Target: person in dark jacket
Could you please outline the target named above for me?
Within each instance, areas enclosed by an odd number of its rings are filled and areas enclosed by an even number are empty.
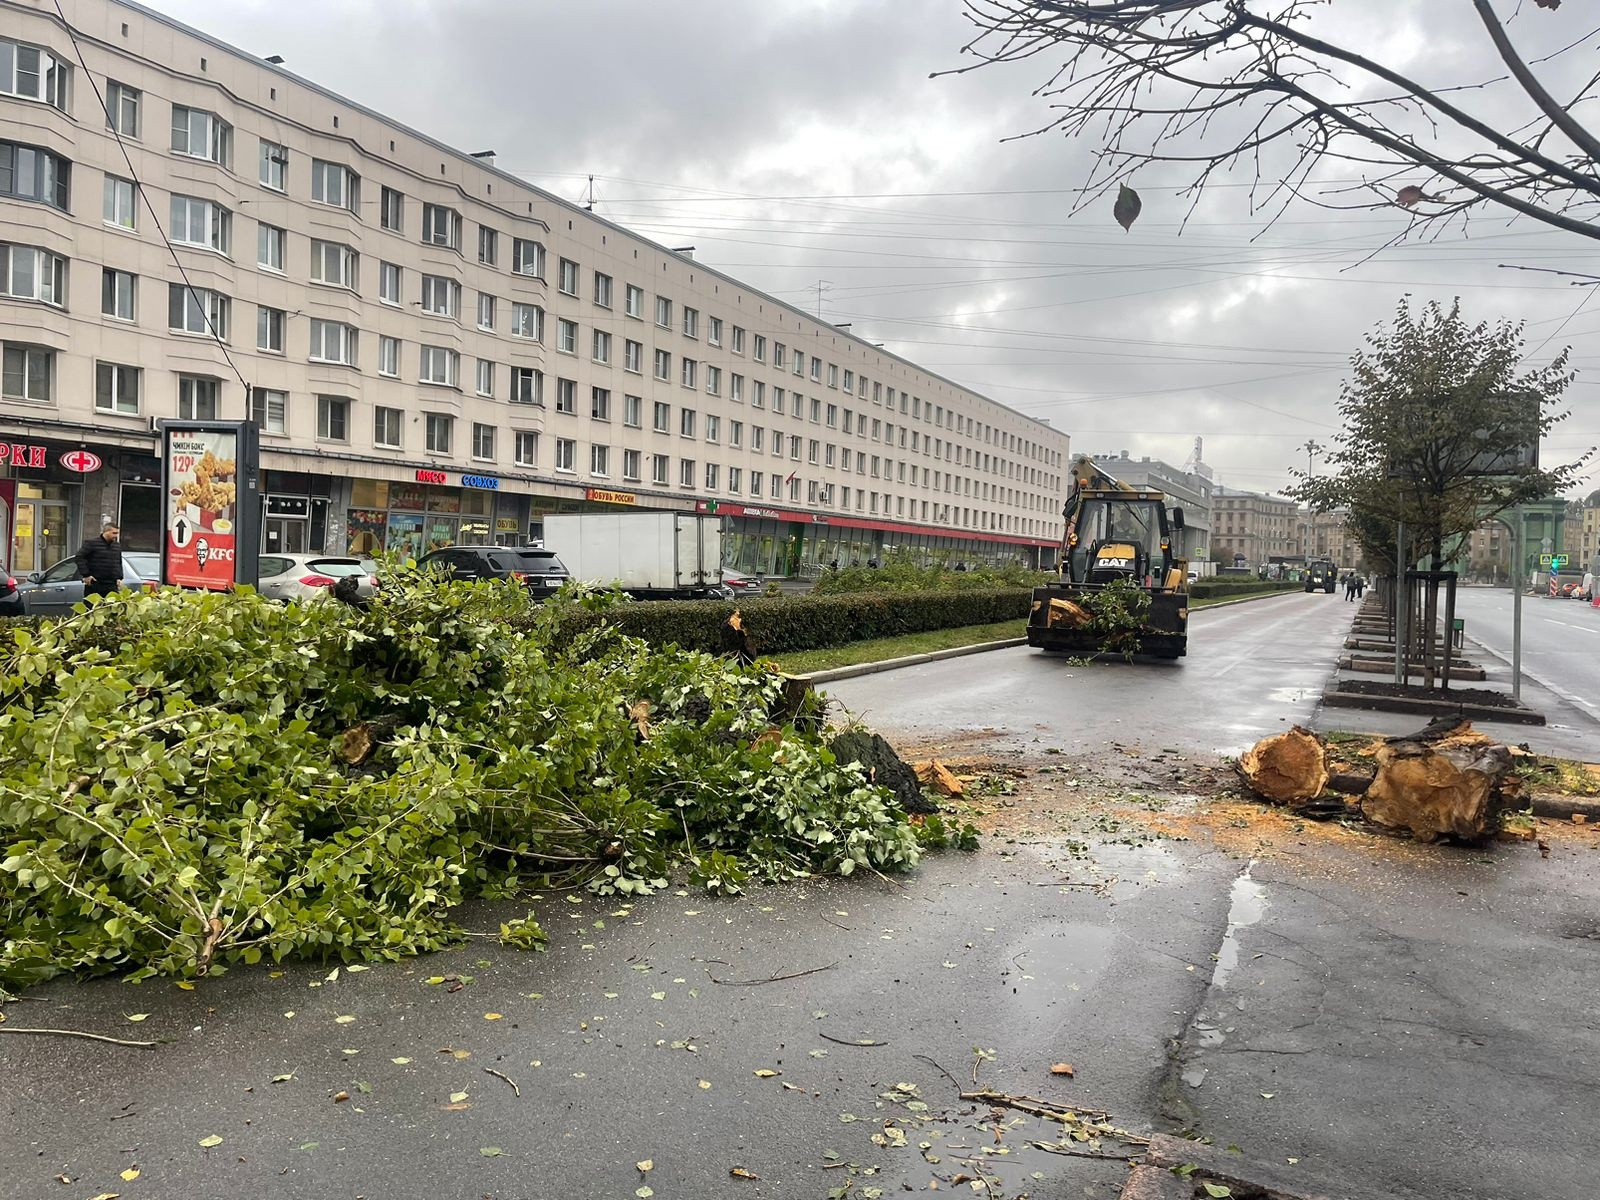
[[[76,555],[76,570],[85,583],[85,595],[107,596],[121,588],[123,576],[122,553],[119,540],[119,527],[114,523],[108,523],[103,528],[100,536],[86,540]]]

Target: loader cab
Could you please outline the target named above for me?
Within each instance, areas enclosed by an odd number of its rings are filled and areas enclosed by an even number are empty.
[[[1069,514],[1067,553],[1062,565],[1064,576],[1074,583],[1106,584],[1122,580],[1145,586],[1164,580],[1174,561],[1166,509],[1159,494],[1122,491],[1083,496],[1075,514]]]

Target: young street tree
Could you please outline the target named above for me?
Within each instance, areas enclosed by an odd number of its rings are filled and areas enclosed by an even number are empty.
[[[1402,299],[1392,324],[1367,336],[1367,348],[1356,354],[1338,406],[1343,425],[1318,477],[1298,470],[1290,494],[1315,510],[1348,509],[1348,523],[1371,561],[1394,566],[1396,521],[1409,529],[1406,569],[1426,560],[1440,565],[1457,540],[1485,521],[1523,502],[1554,495],[1571,486],[1585,461],[1541,469],[1516,452],[1534,444],[1568,413],[1557,409],[1571,378],[1565,350],[1545,367],[1526,367],[1521,323],[1467,324],[1456,302],[1448,310],[1431,303],[1418,314]]]
[[[1129,186],[1139,167],[1165,163],[1189,164],[1195,203],[1215,174],[1241,167],[1253,177],[1252,207],[1278,210],[1297,198],[1332,209],[1400,206],[1418,226],[1466,218],[1475,211],[1496,207],[1587,238],[1600,239],[1600,128],[1592,116],[1600,82],[1592,56],[1596,32],[1591,2],[1553,0],[1474,0],[1424,7],[1432,20],[1479,25],[1488,62],[1482,73],[1424,83],[1421,73],[1436,60],[1423,53],[1409,74],[1362,50],[1359,6],[1322,0],[966,0],[967,16],[981,31],[965,49],[984,64],[1045,58],[1052,72],[1038,91],[1060,114],[1041,129],[1101,143],[1082,202],[1118,188],[1117,219],[1126,227],[1139,215],[1139,199]],[[1507,24],[1521,16],[1516,42]],[[1361,181],[1353,186],[1330,182],[1353,176]],[[1420,37],[1438,32],[1423,20]],[[1368,11],[1382,20],[1384,5]]]

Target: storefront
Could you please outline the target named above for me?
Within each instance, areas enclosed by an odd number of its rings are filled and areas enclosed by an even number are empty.
[[[300,472],[264,470],[263,477],[262,551],[273,554],[321,554],[330,552],[330,516],[333,511],[333,495],[338,482],[330,477]]]
[[[495,476],[453,474],[429,469],[417,469],[414,481],[353,480],[346,515],[345,552],[359,556],[391,552],[413,558],[450,545],[521,544],[528,498],[500,494],[500,480]]]

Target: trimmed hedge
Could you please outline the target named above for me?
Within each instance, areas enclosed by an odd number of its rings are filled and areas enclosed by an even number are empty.
[[[680,601],[628,603],[600,612],[576,608],[563,616],[561,632],[564,639],[602,622],[655,646],[674,644],[683,649],[719,653],[729,649],[724,625],[735,610],[739,610],[750,650],[761,656],[843,645],[858,641],[949,628],[1025,619],[1033,596],[1029,588],[980,591],[785,596],[728,602]]]
[[[1303,582],[1264,580],[1246,577],[1218,576],[1200,580],[1190,584],[1191,598],[1199,600],[1303,590]]]

